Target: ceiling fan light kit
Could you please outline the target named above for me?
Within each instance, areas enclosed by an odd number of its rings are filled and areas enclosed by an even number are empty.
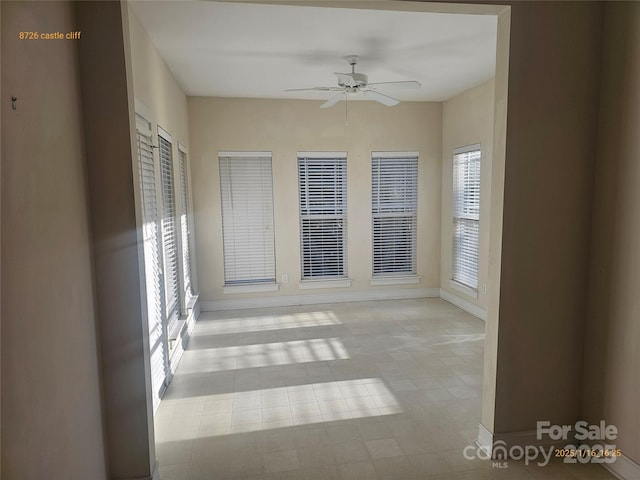
[[[368,75],[354,71],[360,56],[354,55],[345,56],[346,61],[351,65],[351,73],[345,73],[333,72],[338,78],[338,87],[317,87],[298,89],[289,89],[284,91],[330,91],[338,93],[323,103],[319,108],[327,108],[334,105],[344,98],[346,100],[348,94],[361,94],[365,97],[387,106],[394,106],[398,104],[399,100],[379,92],[375,88],[420,88],[421,84],[416,81],[402,81],[390,82],[368,83]]]

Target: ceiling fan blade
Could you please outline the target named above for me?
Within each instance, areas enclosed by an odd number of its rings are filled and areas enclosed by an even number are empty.
[[[334,105],[341,100],[342,100],[344,94],[345,95],[346,95],[346,91],[345,93],[340,93],[336,95],[335,95],[321,105],[320,108],[328,108]]]
[[[401,102],[391,97],[382,94],[374,90],[363,90],[364,96],[387,106],[394,106]]]
[[[378,87],[385,88],[408,89],[420,88],[421,84],[416,81],[398,81],[394,82],[387,82],[369,83],[368,86]]]
[[[283,90],[286,92],[301,91],[332,91],[337,89],[337,87],[311,87],[311,88],[291,89],[287,89]],[[341,88],[338,90],[342,90]]]

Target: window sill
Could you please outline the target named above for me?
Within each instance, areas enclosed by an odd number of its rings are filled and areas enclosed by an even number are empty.
[[[251,293],[262,292],[279,291],[279,284],[275,283],[258,283],[254,284],[233,285],[223,286],[223,293],[228,294]]]
[[[183,328],[186,323],[186,318],[182,318],[175,321],[169,326],[168,331],[168,338],[169,342],[177,340]]]
[[[370,278],[370,285],[374,286],[381,285],[394,285],[413,284],[417,284],[421,282],[421,277],[417,275],[405,275],[401,276],[378,276]]]
[[[477,289],[473,289],[454,280],[449,280],[449,286],[454,289],[472,298],[477,299],[478,297],[478,293]]]
[[[333,279],[331,280],[309,280],[301,281],[299,285],[299,289],[310,289],[333,288],[346,288],[351,287],[351,279]]]
[[[197,302],[199,297],[199,294],[192,294],[186,302],[187,310],[193,309],[193,308]]]

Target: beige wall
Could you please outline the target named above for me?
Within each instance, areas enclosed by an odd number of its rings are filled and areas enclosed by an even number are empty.
[[[490,276],[502,279],[500,291],[490,293],[483,421],[494,433],[530,430],[538,418],[566,424],[586,413],[592,421],[603,417],[621,429],[619,445],[625,454],[639,462],[637,355],[637,255],[635,248],[640,239],[637,211],[638,101],[638,5],[607,5],[605,59],[596,176],[593,167],[597,129],[602,5],[589,3],[512,3],[511,42],[506,163],[494,163],[492,200],[501,208],[503,196],[496,183],[505,168],[504,215],[492,209],[491,225],[505,228],[490,260]],[[9,111],[9,103],[2,103],[2,472],[5,478],[105,478],[89,242],[76,65],[72,44],[20,43],[12,28],[73,29],[68,3],[2,3],[2,97],[12,85],[19,94],[19,111]],[[215,159],[199,153],[200,188],[215,189],[218,176]],[[203,224],[215,225],[215,194],[205,192],[195,202]],[[334,117],[322,136],[339,144],[342,115],[339,108],[325,111]],[[583,347],[588,267],[590,258],[590,320],[586,352]],[[206,254],[200,264],[214,264],[210,250],[219,232],[197,247]],[[192,139],[219,134],[194,123],[191,109]],[[246,121],[251,108],[214,109],[236,115],[234,122]],[[278,123],[287,118],[294,131],[306,131],[305,125],[295,123],[296,115],[279,112]],[[133,198],[130,194],[120,202],[131,226]],[[108,187],[125,185],[131,178],[115,176],[116,182],[104,180]],[[142,340],[141,332],[134,332],[127,344],[135,348]],[[435,219],[440,211],[440,188],[434,193]],[[109,130],[123,123],[111,117],[103,124]],[[505,95],[496,93],[497,109],[506,107]],[[114,289],[123,280],[130,281],[129,275],[112,277]],[[297,201],[284,212],[297,219]],[[596,177],[592,226],[591,183]],[[439,231],[430,253],[438,257]],[[144,453],[130,452],[132,459],[148,460]],[[380,136],[383,144],[403,132]],[[283,151],[281,143],[258,148]],[[265,140],[252,130],[251,144]],[[127,92],[114,91],[109,100],[122,98]],[[230,101],[193,99],[197,103],[222,103]],[[494,141],[494,161],[502,144]],[[441,155],[439,147],[433,161],[439,166]],[[132,374],[132,385],[145,380]],[[432,174],[440,178],[440,167],[434,166]],[[594,238],[589,258],[589,235]],[[46,132],[41,136],[28,135],[35,131]],[[441,277],[436,271],[434,287]],[[113,40],[107,33],[102,42]]]
[[[161,127],[174,137],[174,157],[177,157],[177,142],[181,142],[184,146],[189,147],[189,128],[186,97],[180,86],[152,43],[142,25],[129,5],[128,8],[131,56],[135,98],[140,101],[150,109],[153,114],[154,118],[148,120]]]
[[[1,220],[2,204],[1,197],[2,199],[2,168],[1,168],[4,149],[2,145],[2,136],[0,133],[0,272],[2,271],[2,257],[1,253],[2,249],[2,224]],[[2,353],[2,341],[1,337],[2,327],[2,284],[1,280],[2,276],[0,273],[0,413],[2,410],[2,388],[2,367],[1,363]],[[2,476],[2,447],[1,412],[0,415],[0,480]],[[0,40],[2,33],[2,8],[0,8]],[[2,63],[0,60],[0,84],[2,84]],[[2,131],[2,121],[1,123],[2,114],[0,114],[0,132]],[[0,59],[3,55],[0,52]],[[1,94],[1,87],[0,89],[0,96]]]
[[[2,475],[6,480],[77,479],[106,479],[101,403],[100,376],[95,325],[96,317],[93,287],[89,216],[76,41],[26,41],[18,39],[18,31],[74,31],[76,27],[72,2],[2,2],[2,277]],[[10,95],[18,97],[17,110],[11,110]]]
[[[491,171],[491,193],[485,199],[490,205],[488,258],[487,263],[487,280],[488,288],[486,295],[486,318],[485,353],[483,365],[484,374],[483,379],[481,424],[494,432],[497,370],[498,360],[498,343],[502,249],[504,200],[505,162],[507,134],[507,119],[509,72],[509,43],[511,23],[511,8],[507,7],[497,14],[496,66],[494,79],[493,148]]]
[[[329,109],[319,109],[319,101],[200,98],[189,97],[189,122],[191,129],[192,168],[197,251],[199,260],[199,283],[203,300],[207,301],[243,297],[237,294],[223,294],[223,265],[219,178],[217,152],[230,150],[273,151],[274,203],[277,278],[287,273],[289,281],[271,295],[291,295],[384,289],[419,288],[439,288],[441,151],[441,105],[436,103],[404,102],[392,109],[372,102],[350,102],[348,123],[345,127],[344,103]],[[299,290],[300,261],[296,151],[348,151],[348,273],[353,285],[348,289]],[[417,272],[422,278],[421,284],[386,287],[371,287],[371,216],[370,159],[372,150],[396,150],[419,151],[419,186]],[[253,297],[270,295],[263,294],[242,294]]]
[[[440,287],[445,290],[483,308],[486,308],[486,290],[488,267],[490,207],[491,189],[491,169],[493,153],[493,122],[495,81],[491,80],[468,90],[443,103],[442,122],[442,204],[441,227],[441,268]],[[453,276],[452,267],[452,245],[453,225],[452,221],[453,175],[453,149],[479,143],[481,147],[481,185],[478,290],[477,299],[449,285]]]
[[[590,300],[585,354],[583,404],[584,414],[592,423],[603,419],[619,428],[619,437],[615,444],[628,457],[640,464],[640,377],[637,372],[640,361],[640,306],[638,298],[640,291],[640,209],[640,134],[640,3],[631,2],[606,4],[599,130],[595,183],[589,296]]]
[[[536,430],[536,420],[548,420],[552,423],[572,423],[579,419],[581,412],[583,354],[591,221],[591,199],[594,168],[601,43],[601,4],[586,2],[513,2],[511,8],[508,101],[499,311],[497,319],[490,311],[487,328],[497,343],[487,341],[486,356],[497,359],[494,386],[485,384],[485,398],[495,389],[494,418],[483,409],[483,421],[495,434]],[[484,376],[494,374],[489,366]]]
[[[150,390],[149,347],[146,334],[147,324],[144,315],[144,297],[140,272],[142,250],[137,227],[135,192],[136,178],[134,174],[135,142],[133,86],[129,45],[127,6],[119,2],[76,2],[76,26],[86,34],[79,46],[79,59],[90,206],[93,247],[93,259],[102,373],[102,402],[104,410],[105,440],[108,451],[107,461],[110,478],[127,479],[151,477],[155,464],[152,411]]]

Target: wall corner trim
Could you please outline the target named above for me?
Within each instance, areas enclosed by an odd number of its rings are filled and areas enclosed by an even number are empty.
[[[440,298],[456,306],[470,314],[473,315],[486,322],[487,316],[486,310],[466,300],[443,289],[440,289]]]

